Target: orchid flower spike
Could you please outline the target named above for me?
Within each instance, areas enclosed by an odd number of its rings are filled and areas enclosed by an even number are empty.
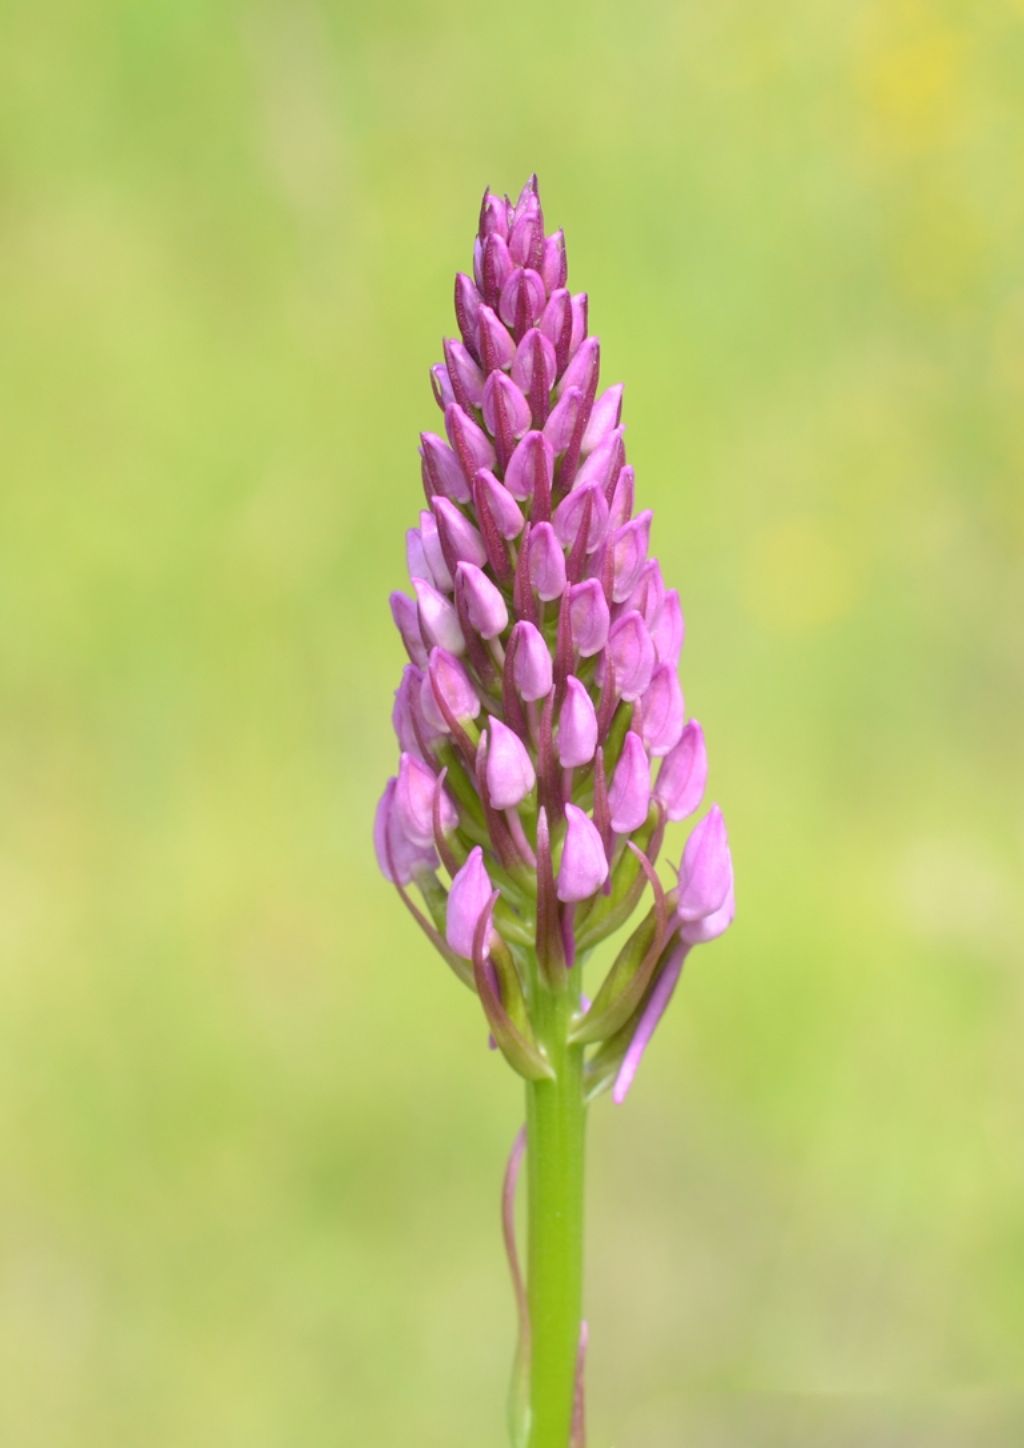
[[[526,1284],[514,1260],[520,1323],[518,1440],[583,1445],[583,1330],[579,1313],[578,1198],[558,1195],[581,1156],[584,1105],[607,1089],[621,1102],[677,987],[688,953],[723,934],[736,913],[733,862],[723,814],[716,804],[690,831],[673,887],[664,886],[656,869],[667,826],[695,815],[704,796],[709,766],[702,727],[687,716],[678,670],[685,629],[679,595],[663,581],[653,512],[636,508],[637,482],[626,455],[622,384],[601,379],[602,347],[589,329],[589,298],[570,289],[564,234],[547,228],[535,176],[514,199],[485,191],[472,256],[455,282],[455,318],[429,376],[440,417],[418,440],[422,492],[410,484],[406,525],[394,534],[410,579],[389,601],[399,638],[392,717],[399,759],[377,805],[372,834],[379,868],[456,977],[474,994],[496,1053],[526,1080],[532,1106],[524,1154],[532,1180],[530,1233],[542,1237]],[[633,921],[607,974],[583,995],[583,971],[593,949]],[[506,1188],[506,1240],[515,1259],[514,1218]],[[557,1313],[545,1310],[548,1292],[560,1294]],[[557,1283],[544,1278],[549,1263],[559,1263]],[[558,1132],[546,1132],[549,1101]]]

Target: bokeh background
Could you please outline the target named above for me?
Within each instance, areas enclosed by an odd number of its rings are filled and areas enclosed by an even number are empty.
[[[568,229],[571,280],[589,290],[609,380],[626,380],[629,447],[666,575],[680,585],[689,622],[683,682],[712,747],[712,787],[732,825],[740,911],[733,933],[695,958],[627,1108],[594,1110],[589,1205],[592,1445],[1010,1445],[1024,1440],[1024,981],[1022,975],[1024,501],[1024,5],[900,0],[461,6],[419,3],[14,0],[0,51],[3,483],[0,487],[0,1439],[7,1448],[271,1448],[345,1444],[467,1448],[500,1443],[513,1314],[498,1233],[498,1178],[522,1108],[516,1081],[485,1048],[481,1020],[377,876],[369,844],[371,809],[394,759],[388,716],[402,658],[385,599],[403,578],[403,533],[420,504],[416,436],[436,418],[426,374],[451,323],[451,274],[466,264],[482,185],[515,190],[536,167],[550,223]]]

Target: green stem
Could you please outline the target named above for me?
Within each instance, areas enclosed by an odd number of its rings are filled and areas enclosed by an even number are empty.
[[[530,1428],[527,1448],[568,1448],[571,1428],[576,1364],[582,1313],[584,1148],[583,1047],[568,1045],[569,1024],[579,999],[577,969],[567,975],[561,990],[551,990],[539,981],[534,1004],[534,1027],[556,1073],[556,1080],[527,1083],[528,1265],[527,1285],[531,1328],[530,1373]]]

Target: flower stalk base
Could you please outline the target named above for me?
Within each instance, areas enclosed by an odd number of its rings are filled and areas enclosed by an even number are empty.
[[[570,1444],[582,1313],[585,1103],[582,1047],[568,1044],[571,1019],[579,1004],[579,967],[566,973],[565,988],[554,990],[541,982],[535,998],[535,1025],[555,1074],[555,1080],[527,1083],[527,1176],[528,1210],[527,1282],[531,1333],[528,1448],[566,1448]]]

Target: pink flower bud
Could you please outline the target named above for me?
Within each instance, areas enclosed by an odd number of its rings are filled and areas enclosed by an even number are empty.
[[[539,328],[531,328],[524,335],[517,348],[511,371],[512,379],[525,395],[529,398],[536,378],[545,397],[553,387],[556,371],[555,348]]]
[[[486,562],[486,552],[480,533],[458,508],[446,498],[435,496],[431,500],[440,545],[447,560],[452,560],[456,563],[466,561],[480,566]]]
[[[607,647],[607,657],[613,668],[617,691],[624,700],[633,701],[642,695],[650,683],[654,668],[655,658],[653,645],[641,615],[635,611],[630,611],[617,619],[610,629]]]
[[[582,657],[589,657],[601,651],[605,646],[609,634],[610,618],[608,603],[599,580],[591,578],[572,586],[569,591],[571,636],[574,649]]]
[[[401,750],[422,757],[422,753],[414,711],[418,709],[420,685],[423,677],[422,671],[412,664],[405,667],[398,687],[395,691],[392,713],[392,724]]]
[[[426,432],[421,434],[420,451],[425,488],[429,496],[441,494],[457,502],[469,501],[469,488],[458,459],[452,449],[439,437],[432,433]]]
[[[666,592],[659,608],[649,628],[658,660],[677,669],[684,638],[685,628],[683,615],[677,590],[671,589]]]
[[[453,581],[444,556],[434,512],[427,510],[421,510],[419,531],[427,572],[418,576],[427,576],[441,592],[450,593],[453,587]],[[433,501],[437,504],[437,495]]]
[[[567,262],[564,232],[560,229],[544,240],[540,271],[549,295],[557,289],[563,287],[567,278]]]
[[[624,602],[629,598],[639,579],[641,571],[646,561],[652,515],[651,510],[646,510],[617,531],[611,539],[613,573],[612,598],[614,602]]]
[[[448,338],[444,343],[444,350],[447,373],[453,395],[451,399],[464,409],[468,406],[479,407],[483,398],[484,376],[464,344]]]
[[[573,484],[574,488],[580,488],[591,482],[597,482],[609,497],[609,488],[621,469],[624,452],[623,443],[623,428],[617,428],[612,431],[596,449],[588,456],[579,469]],[[614,478],[611,474],[614,467]]]
[[[429,578],[431,574],[426,558],[419,529],[413,528],[406,531],[406,553],[407,567],[410,578],[417,577]]]
[[[479,338],[479,315],[481,300],[474,282],[463,273],[458,273],[455,282],[455,313],[464,344],[473,356],[479,360],[478,346]]]
[[[455,654],[461,654],[465,648],[465,641],[455,608],[450,601],[428,582],[422,579],[412,579],[413,586],[416,593],[420,626],[423,637],[430,645],[444,648]]]
[[[520,737],[497,717],[492,717],[489,722],[486,773],[487,788],[491,803],[495,809],[513,808],[519,805],[535,786],[536,776],[530,757]]]
[[[598,397],[592,409],[584,435],[581,450],[584,456],[593,451],[620,422],[623,390],[622,384],[614,384]]]
[[[465,496],[456,501],[469,501],[469,485],[475,472],[481,468],[492,468],[495,461],[495,450],[485,432],[456,405],[452,404],[445,412],[446,430],[453,450],[458,458],[466,482]]]
[[[452,881],[448,896],[446,922],[446,940],[451,949],[466,959],[472,959],[474,935],[482,914],[489,904],[493,889],[484,862],[482,849],[476,845]]]
[[[617,529],[625,525],[631,517],[635,498],[635,473],[631,466],[625,465],[619,471],[612,496],[610,507],[609,526],[613,529]],[[598,450],[590,456],[597,457]]]
[[[397,781],[393,776],[388,782],[377,806],[374,823],[374,846],[380,870],[386,880],[401,885],[407,884],[422,871],[432,871],[437,869],[437,854],[432,844],[428,847],[416,845],[404,834],[394,806],[394,800]]]
[[[521,620],[514,627],[509,643],[509,651],[513,653],[513,680],[517,691],[524,700],[531,701],[546,697],[552,687],[553,678],[551,654],[543,637],[537,628],[529,621]]]
[[[474,718],[480,713],[480,700],[465,669],[455,656],[443,648],[434,648],[431,652],[420,699],[424,716],[432,727],[439,732],[448,732],[449,726],[441,706],[442,702],[449,714],[458,721]]]
[[[581,293],[571,296],[570,313],[571,327],[568,351],[568,359],[573,357],[587,335],[589,302],[588,293]]]
[[[412,662],[424,668],[427,661],[427,649],[421,632],[419,614],[416,603],[405,594],[397,591],[391,594],[389,600],[393,619]]]
[[[506,241],[496,232],[491,232],[483,241],[479,241],[474,249],[474,275],[481,293],[488,304],[495,306],[504,284],[513,271],[513,265]]]
[[[564,286],[553,291],[542,314],[539,324],[540,329],[552,344],[558,357],[560,342],[567,359],[572,325],[571,299],[568,290]]]
[[[539,483],[545,496],[550,496],[554,463],[554,452],[546,437],[540,432],[532,431],[526,433],[518,444],[509,461],[505,476],[505,486],[514,498],[532,502]]]
[[[625,602],[625,609],[639,611],[650,630],[664,597],[664,586],[658,559],[650,559],[643,564],[639,576],[630,596]]]
[[[646,820],[650,805],[650,767],[646,751],[639,736],[631,730],[626,734],[621,755],[616,766],[608,794],[612,828],[616,833],[629,834],[640,827]]]
[[[698,921],[715,914],[725,905],[732,880],[732,863],[725,822],[717,803],[692,831],[687,841],[680,866],[677,914],[680,921],[686,923]]]
[[[571,388],[563,393],[546,420],[543,431],[556,454],[563,453],[569,446],[584,400],[584,394],[577,388]]]
[[[481,207],[478,229],[478,234],[482,239],[494,231],[507,241],[509,233],[509,206],[507,200],[489,191],[485,191]]]
[[[510,226],[528,204],[531,198],[539,199],[539,186],[537,174],[532,172],[522,187],[516,202],[510,222]]]
[[[513,270],[502,286],[498,311],[506,325],[513,328],[521,335],[538,320],[545,306],[546,293],[542,277],[534,270],[526,268]]]
[[[499,408],[503,408],[512,437],[518,439],[530,427],[531,413],[528,402],[511,378],[501,371],[493,371],[488,377],[483,392],[483,414],[488,431],[496,438],[500,435],[500,417]]]
[[[506,540],[514,539],[521,532],[524,525],[523,515],[510,491],[490,471],[481,470],[476,474],[475,486],[482,491],[487,506],[499,535]]]
[[[491,639],[500,634],[508,625],[508,610],[501,592],[479,567],[471,563],[461,562],[457,568],[456,588],[461,594],[471,626],[483,639]]]
[[[584,341],[566,369],[559,383],[559,392],[563,393],[576,386],[586,396],[592,398],[596,390],[600,361],[600,342],[595,336]]]
[[[394,797],[394,807],[403,832],[413,844],[426,848],[434,845],[433,810],[436,778],[432,770],[410,753],[404,751],[400,757],[399,770]],[[440,794],[441,829],[443,834],[450,834],[458,822],[458,813],[448,794],[442,790]]]
[[[539,265],[542,259],[544,242],[543,223],[539,198],[534,194],[529,197],[522,208],[517,208],[516,217],[509,236],[509,249],[513,262],[520,266],[529,267]]]
[[[600,485],[595,482],[582,487],[574,487],[561,502],[555,512],[552,520],[555,531],[564,548],[571,549],[575,543],[589,504],[589,521],[587,533],[586,552],[591,553],[601,544],[607,530],[608,518],[608,505]]]
[[[590,818],[576,805],[568,802],[565,807],[566,832],[557,882],[557,898],[566,903],[577,902],[588,898],[600,888],[608,876],[608,862],[600,835]]]
[[[691,720],[685,727],[678,742],[662,761],[654,791],[655,798],[664,807],[667,819],[674,822],[687,817],[697,809],[703,797],[707,781],[708,764],[703,730],[697,721]]]
[[[598,723],[593,701],[582,683],[571,674],[566,680],[566,690],[560,713],[557,746],[558,760],[564,768],[578,767],[590,763],[595,754],[598,738]]]
[[[480,305],[478,317],[481,356],[485,371],[508,368],[515,355],[515,343],[493,309],[485,305]]]
[[[439,363],[433,365],[430,370],[431,384],[435,399],[442,412],[448,405],[456,400],[447,369],[444,364]]]
[[[546,522],[535,525],[529,536],[529,570],[531,583],[541,600],[548,601],[561,597],[566,585],[565,557],[552,525]]]
[[[655,667],[651,682],[639,702],[639,727],[644,743],[654,757],[666,756],[679,740],[683,730],[685,712],[684,699],[675,668],[665,663]]]

